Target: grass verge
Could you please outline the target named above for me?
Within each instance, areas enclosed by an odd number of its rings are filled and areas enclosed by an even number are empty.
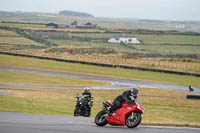
[[[3,71],[0,70],[0,82],[5,83],[11,83],[28,84],[45,85],[51,85],[68,86],[100,86],[107,85],[107,83],[91,80],[81,79],[75,78],[71,78],[61,77],[45,75],[35,74],[29,74],[21,72],[17,72]]]
[[[34,59],[32,58],[19,57],[4,55],[0,55],[0,66],[14,67],[21,68],[27,68],[34,69],[47,70],[61,72],[76,73],[80,74],[95,75],[99,76],[112,77],[129,79],[147,81],[157,82],[181,85],[187,85],[185,86],[191,85],[196,87],[200,87],[200,77],[188,76],[184,75],[169,74],[157,72],[142,71],[138,70],[134,70],[118,68],[100,67],[101,66],[86,65],[74,63],[69,63],[59,62],[47,60]]]
[[[140,93],[138,98],[142,103],[145,109],[145,111],[143,115],[143,119],[142,124],[161,125],[187,126],[200,127],[200,104],[199,100],[186,99],[186,95],[190,92],[174,91],[175,90],[154,89],[140,88]],[[10,92],[13,96],[4,96],[0,95],[0,111],[13,112],[27,113],[42,114],[61,115],[65,115],[72,116],[74,109],[76,101],[75,97],[77,93],[82,93],[83,90],[75,89],[64,90],[48,89],[35,89],[16,87],[12,88],[8,87],[1,87],[0,89],[6,91]],[[94,98],[94,105],[92,108],[92,117],[96,117],[95,116],[102,108],[102,101],[110,99],[113,100],[117,95],[121,94],[124,90],[91,90]]]

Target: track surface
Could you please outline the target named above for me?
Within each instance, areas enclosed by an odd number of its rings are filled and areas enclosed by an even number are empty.
[[[37,74],[41,74],[48,75],[65,77],[78,78],[84,79],[101,81],[108,82],[111,84],[107,86],[90,87],[94,89],[125,89],[138,86],[140,87],[151,88],[173,89],[176,90],[188,91],[188,86],[173,85],[167,84],[158,83],[142,81],[134,80],[123,79],[117,78],[112,78],[99,76],[95,76],[79,74],[74,74],[58,72],[48,71],[42,70],[26,69],[20,68],[2,67],[0,65],[0,70],[10,71],[19,72],[30,73]],[[14,86],[25,87],[44,88],[54,88],[61,89],[78,88],[82,88],[85,86],[76,86],[78,87],[70,86],[55,86],[39,85],[21,84],[12,84],[0,83],[0,86]],[[195,89],[196,92],[200,92],[200,89]]]
[[[198,133],[200,132],[200,128],[195,128],[175,127],[153,126],[140,126],[136,128],[132,129],[129,129],[125,127],[111,126],[107,125],[103,127],[97,127],[94,123],[94,118],[78,117],[62,116],[44,115],[24,114],[18,113],[14,113],[0,112],[0,133],[134,133],[166,133]]]
[[[111,126],[108,125],[104,127],[97,127],[94,123],[94,118],[74,117],[64,116],[42,115],[26,114],[14,113],[0,112],[0,133],[123,133],[133,133],[131,132],[143,133],[189,133],[187,132],[194,133],[200,133],[200,128],[173,127],[155,126],[140,126],[134,129],[129,129],[125,127],[121,127]],[[176,90],[188,91],[188,88],[185,86],[181,86],[165,84],[156,83],[140,81],[115,78],[111,78],[95,76],[84,75],[78,74],[73,74],[56,72],[39,70],[26,69],[16,68],[4,67],[0,67],[0,70],[20,72],[49,75],[66,77],[79,78],[94,80],[108,82],[111,84],[109,86],[105,86],[93,87],[91,88],[100,89],[121,89],[133,87],[137,86],[151,88],[175,89]],[[1,86],[21,86],[25,87],[48,88],[66,89],[73,88],[82,88],[84,87],[62,86],[52,86],[34,85],[16,84],[12,84],[0,83]],[[0,94],[9,95],[5,92],[0,91]]]

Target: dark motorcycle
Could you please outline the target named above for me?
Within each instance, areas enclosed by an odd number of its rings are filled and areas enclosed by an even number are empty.
[[[80,96],[76,96],[77,100],[74,112],[74,116],[79,116],[90,117],[91,113],[91,108],[93,105],[93,98],[91,98],[87,95],[82,95]]]

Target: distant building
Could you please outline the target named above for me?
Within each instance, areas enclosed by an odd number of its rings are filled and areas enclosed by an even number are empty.
[[[49,23],[45,25],[47,26],[45,27],[54,28],[58,28],[58,24],[53,23]]]
[[[96,25],[98,24],[93,24],[90,22],[88,22],[84,24],[78,25],[78,23],[79,22],[75,21],[71,23],[71,28],[76,28],[87,29],[91,29],[100,28]]]
[[[54,23],[50,23],[46,24],[46,27],[53,28],[78,28],[87,29],[91,29],[100,28],[100,27],[96,25],[98,24],[93,24],[89,22],[85,24],[81,25],[80,24],[79,26],[77,21],[73,21],[70,25],[58,24]]]
[[[58,28],[70,28],[70,26],[68,25],[60,24],[59,23]]]
[[[178,29],[182,29],[186,27],[183,25],[176,25],[175,27]]]
[[[83,25],[83,26],[87,28],[97,28],[97,24],[93,24],[89,22]]]
[[[141,41],[137,40],[137,38],[133,36],[121,35],[123,36],[115,36],[109,39],[108,42],[111,43],[122,43],[129,44],[127,43],[135,44],[139,44],[140,42]]]

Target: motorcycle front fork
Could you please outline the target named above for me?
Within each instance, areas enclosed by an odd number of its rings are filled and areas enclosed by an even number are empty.
[[[132,112],[131,115],[130,119],[133,121],[135,120],[137,114],[134,112]]]

